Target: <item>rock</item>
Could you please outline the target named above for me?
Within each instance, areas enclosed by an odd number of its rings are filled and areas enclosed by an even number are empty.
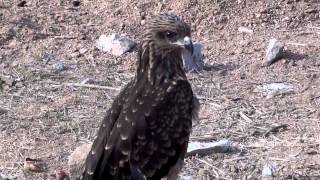
[[[238,28],[238,31],[241,33],[253,34],[253,30],[246,27],[242,27],[242,26]]]
[[[71,154],[69,157],[68,162],[70,179],[75,179],[75,177],[79,176],[82,172],[83,165],[88,154],[91,148],[91,143],[85,143],[87,144],[83,144],[75,149]]]
[[[3,84],[1,83],[8,85],[9,86],[13,86],[14,82],[14,79],[12,77],[4,75],[0,75],[0,84]]]
[[[18,178],[10,175],[9,175],[0,174],[0,180],[15,180]]]
[[[53,55],[50,53],[44,53],[42,58],[45,63],[46,64],[55,59]]]
[[[0,107],[0,115],[7,114],[9,110],[4,108]]]
[[[136,43],[129,39],[125,37],[123,37],[115,33],[111,34],[113,35],[108,36],[104,35],[104,34],[100,36],[97,43],[98,49],[103,50],[101,51],[107,52],[113,55],[118,56],[119,56],[129,51],[133,48],[135,47]]]
[[[52,65],[52,68],[55,73],[58,73],[66,69],[65,68],[65,67],[63,63],[56,63]]]
[[[319,12],[319,10],[313,8],[309,8],[305,10],[305,13],[309,14],[314,13],[315,14]]]
[[[79,0],[73,0],[72,3],[73,6],[76,7],[80,6],[80,4],[81,4]]]
[[[275,172],[275,166],[273,164],[267,163],[269,164],[265,164],[262,170],[262,176],[273,176]]]
[[[232,144],[230,140],[224,139],[217,142],[189,142],[187,152],[187,156],[195,155],[196,154],[201,155],[205,155],[211,153],[225,153],[232,152],[237,149],[230,144]]]
[[[193,179],[192,176],[182,176],[182,180],[192,180]]]
[[[93,84],[95,81],[93,79],[87,78],[85,79],[82,81],[81,80],[81,84]]]
[[[33,172],[42,172],[46,170],[46,165],[44,161],[36,159],[26,158],[24,162],[24,166],[23,167],[24,171]]]
[[[263,85],[263,87],[262,87],[264,91],[269,92],[277,91],[281,90],[285,90],[290,91],[288,90],[293,90],[293,85],[287,83],[279,82],[274,82],[276,83],[272,83]]]
[[[27,2],[23,0],[21,1],[16,5],[19,7],[26,7]]]
[[[268,67],[270,65],[277,60],[282,57],[284,48],[284,44],[276,39],[271,39],[267,48],[266,53],[265,62]]]
[[[141,20],[140,24],[143,25],[145,25],[146,21],[144,20],[145,19]]]
[[[192,54],[188,51],[184,49],[182,52],[182,57],[184,68],[186,72],[198,72],[202,70],[203,70],[204,66],[202,50],[202,45],[199,43],[194,43],[194,50],[193,54]]]

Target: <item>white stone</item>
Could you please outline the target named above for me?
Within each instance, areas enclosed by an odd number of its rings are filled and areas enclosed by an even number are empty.
[[[119,56],[131,50],[136,44],[136,43],[129,39],[125,37],[115,33],[114,33],[109,36],[107,36],[104,34],[99,37],[97,44],[98,49],[99,49],[102,51],[107,52],[113,55],[118,56]]]
[[[66,69],[65,68],[65,67],[63,63],[56,63],[52,65],[52,68],[55,73],[58,73]]]
[[[182,180],[193,180],[192,176],[182,176]]]
[[[238,28],[238,31],[242,33],[253,34],[253,30],[246,27],[242,27],[242,26]]]
[[[184,68],[186,72],[198,72],[202,70],[203,70],[204,66],[202,50],[202,45],[199,43],[194,43],[193,46],[193,54],[191,54],[188,50],[184,49],[182,52],[182,57]]]
[[[267,163],[269,164],[265,164],[262,170],[262,176],[273,176],[275,172],[275,166],[273,164]]]
[[[189,142],[187,151],[187,155],[196,155],[194,154],[204,155],[208,153],[208,152],[221,153],[225,153],[230,152],[236,149],[236,148],[232,146],[232,142],[230,140],[226,139],[222,139],[222,140],[215,142]]]
[[[283,82],[274,82],[276,83],[272,83],[263,85],[263,90],[264,90],[268,92],[276,91],[281,90],[293,90],[293,85]]]

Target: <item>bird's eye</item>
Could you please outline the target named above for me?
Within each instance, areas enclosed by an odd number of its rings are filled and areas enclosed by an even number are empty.
[[[171,31],[167,31],[166,34],[165,34],[168,39],[173,40],[177,35],[177,33]]]

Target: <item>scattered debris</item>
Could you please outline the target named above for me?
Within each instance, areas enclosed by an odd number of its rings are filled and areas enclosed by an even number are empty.
[[[82,49],[78,49],[71,53],[70,52],[70,57],[73,58],[77,58],[82,56],[86,54],[85,53],[89,50],[85,48],[80,48]]]
[[[103,50],[101,51],[107,52],[113,55],[118,56],[119,56],[129,51],[133,48],[135,47],[136,43],[129,39],[125,37],[120,36],[119,34],[113,33],[112,35],[108,36],[104,35],[104,34],[99,37],[98,44],[98,49]]]
[[[71,154],[69,157],[68,162],[69,169],[70,179],[76,179],[74,178],[80,174],[77,173],[81,172],[81,169],[84,162],[91,148],[91,143],[85,143],[87,144],[83,144],[75,149]]]
[[[263,85],[263,87],[262,87],[264,91],[269,92],[277,91],[282,90],[293,90],[293,85],[289,84],[290,83],[280,82],[274,82],[276,83],[272,83]]]
[[[253,34],[253,30],[246,27],[242,27],[242,26],[238,28],[238,31],[241,33]]]
[[[275,170],[275,166],[272,164],[269,163],[265,164],[262,170],[262,176],[274,176]]]
[[[50,53],[44,53],[42,58],[45,63],[46,64],[47,64],[51,61],[54,60],[54,56]]]
[[[189,51],[185,50],[182,51],[182,57],[185,71],[188,72],[198,72],[202,70],[203,70],[204,66],[202,50],[202,45],[199,43],[195,43],[193,44],[194,50],[192,55]]]
[[[35,159],[27,158],[25,160],[23,169],[26,171],[35,172],[43,172],[45,169],[45,165],[43,161]]]
[[[65,67],[63,63],[56,63],[52,65],[52,68],[55,73],[58,73],[66,69],[65,68]]]
[[[80,54],[84,54],[89,50],[85,48],[81,48],[79,51]]]
[[[11,76],[3,75],[0,74],[0,80],[1,84],[5,84],[9,86],[12,86],[14,82],[14,80]]]
[[[276,39],[271,39],[267,48],[266,55],[266,57],[265,62],[268,67],[270,65],[282,57],[284,48],[284,44]]]
[[[201,155],[205,155],[211,153],[224,153],[233,152],[236,148],[231,146],[231,141],[226,139],[224,139],[217,142],[189,142],[187,152],[187,156],[191,156],[196,154]]]
[[[83,82],[82,80],[80,84],[93,84],[95,81],[93,79],[87,78],[83,80]]]
[[[245,113],[240,111],[239,113],[240,117],[246,121],[246,123],[250,124],[254,122],[245,114]]]
[[[282,130],[286,130],[287,129],[289,125],[287,124],[281,124],[283,125],[278,125],[270,128],[269,130],[264,133],[265,138],[266,137],[270,135],[272,133],[277,133],[281,131]]]

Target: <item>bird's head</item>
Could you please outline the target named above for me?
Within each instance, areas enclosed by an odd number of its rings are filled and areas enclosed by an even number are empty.
[[[173,14],[165,13],[153,17],[147,22],[138,56],[139,58],[137,70],[137,79],[145,79],[142,77],[147,77],[147,80],[152,84],[161,83],[165,79],[169,79],[178,76],[183,78],[187,78],[183,69],[183,63],[181,55],[182,50],[185,49],[193,53],[193,46],[191,38],[191,33],[190,26],[186,23],[180,18]]]
[[[179,17],[174,14],[164,13],[159,15],[152,18],[147,25],[146,31],[145,38],[153,40],[154,45],[156,49],[161,50],[158,52],[171,52],[179,50],[186,49],[192,53],[193,53],[193,46],[191,38],[191,33],[190,26],[186,23]]]

